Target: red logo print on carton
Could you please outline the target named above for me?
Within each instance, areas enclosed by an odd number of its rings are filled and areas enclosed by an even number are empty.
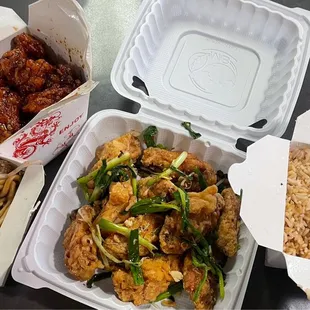
[[[75,138],[79,132],[81,125],[77,125],[71,129],[64,137],[64,141],[61,143],[59,143],[53,153],[53,155],[57,155],[61,151],[66,148],[70,145],[74,137]]]
[[[13,143],[15,150],[13,154],[15,158],[27,159],[31,156],[36,152],[38,147],[48,145],[52,142],[52,137],[55,133],[60,124],[60,120],[62,116],[60,111],[59,111],[41,120],[34,125],[28,133],[22,132],[21,134]]]

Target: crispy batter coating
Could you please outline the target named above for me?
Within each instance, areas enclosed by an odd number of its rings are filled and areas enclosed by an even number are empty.
[[[13,47],[16,48],[22,49],[26,54],[29,58],[37,59],[44,58],[45,56],[45,51],[43,43],[39,41],[39,40],[28,34],[24,33],[23,33],[13,38],[12,43]]]
[[[179,258],[176,256],[168,255],[170,256],[163,256],[152,258],[145,258],[142,262],[142,267],[145,284],[138,286],[135,285],[130,271],[127,271],[120,269],[112,273],[112,279],[114,288],[119,298],[123,301],[127,302],[131,301],[137,306],[155,301],[158,295],[166,291],[169,285],[174,282],[170,272],[175,271],[181,272],[182,268]]]
[[[64,235],[63,245],[65,250],[65,259],[64,257],[65,264],[70,274],[80,281],[84,281],[90,279],[94,275],[96,268],[104,268],[101,262],[98,258],[97,247],[93,241],[88,224],[84,220],[91,222],[95,215],[94,209],[90,206],[86,205],[81,208],[78,213],[75,220],[69,226]],[[79,215],[82,214],[83,218]]]
[[[1,143],[21,128],[19,116],[19,108],[21,104],[21,100],[19,96],[14,92],[10,91],[10,89],[6,87],[0,87],[0,143]]]
[[[171,151],[163,149],[150,147],[144,150],[141,162],[146,167],[158,169],[162,170],[167,168],[171,165],[172,161],[178,157],[182,152]],[[193,154],[189,153],[186,159],[183,164],[178,168],[187,174],[189,174],[193,172],[195,168],[200,169],[206,180],[209,186],[215,184],[217,180],[216,173],[209,163],[200,160]]]
[[[141,149],[141,145],[139,139],[129,132],[129,133],[123,135],[115,139],[108,142],[97,148],[96,152],[96,156],[97,162],[92,169],[93,170],[100,168],[102,164],[102,160],[106,159],[108,161],[121,155],[122,153],[129,152],[131,158],[134,162],[140,157],[142,152]]]
[[[161,179],[153,185],[148,187],[147,182],[153,177],[147,177],[140,180],[139,179],[138,186],[138,190],[139,198],[142,199],[148,198],[159,197],[165,198],[165,197],[173,194],[176,190],[176,186],[170,181],[165,179]]]
[[[207,234],[216,228],[220,215],[220,211],[223,205],[223,200],[217,192],[217,187],[214,185],[207,188],[203,191],[199,193],[189,193],[190,207],[189,219],[192,225],[203,234]],[[166,216],[165,221],[160,233],[160,246],[162,251],[167,254],[182,254],[189,248],[189,244],[183,241],[182,238],[184,235],[181,230],[181,216],[179,212],[173,211],[171,214]]]
[[[136,202],[136,198],[133,194],[133,189],[130,180],[125,182],[115,182],[110,185],[109,195],[109,199],[105,205],[103,206],[102,210],[96,219],[94,223],[98,223],[101,218],[117,223],[121,223],[125,221],[129,216],[129,214],[121,215],[120,213],[125,210],[128,211],[132,205]]]
[[[139,235],[154,244],[154,243],[158,242],[159,237],[159,232],[162,226],[165,218],[161,215],[155,214],[147,214],[145,215],[140,215],[136,217],[132,217],[126,220],[124,224],[127,227],[132,230],[139,228]],[[107,251],[119,259],[128,259],[128,238],[124,236],[117,234],[111,234],[104,240],[104,245]],[[140,245],[139,250],[139,256],[145,256],[149,254],[148,249]]]
[[[218,238],[216,242],[218,247],[226,256],[231,257],[235,256],[237,252],[238,248],[238,236],[239,228],[238,221],[239,223],[240,204],[240,200],[235,194],[231,188],[223,190],[222,195],[225,201],[225,206],[219,221],[218,234]]]
[[[23,50],[18,49],[14,49],[5,53],[0,60],[0,66],[3,73],[5,77],[10,85],[16,87],[22,95],[26,95],[30,93],[41,91],[45,86],[48,75],[55,71],[55,68],[43,59],[34,60],[32,59],[27,59],[25,54]]]
[[[183,274],[183,286],[185,291],[189,293],[191,300],[193,300],[195,292],[199,284],[203,277],[204,271],[202,268],[196,268],[192,263],[191,253],[187,255],[184,261]],[[194,302],[195,308],[201,310],[213,309],[217,299],[217,283],[215,278],[210,271],[208,277],[205,283],[202,288],[201,292],[196,302]]]
[[[56,85],[44,90],[40,92],[33,93],[27,96],[25,101],[25,105],[23,106],[22,111],[25,113],[36,114],[40,112],[42,110],[52,105],[53,104],[58,102],[66,96],[71,93],[72,89],[72,88],[68,86],[61,87],[58,85]]]

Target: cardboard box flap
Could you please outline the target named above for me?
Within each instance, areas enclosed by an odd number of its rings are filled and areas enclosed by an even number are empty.
[[[247,151],[247,158],[243,163],[232,165],[228,174],[231,185],[235,193],[240,193],[241,188],[243,191],[241,211],[240,213],[243,220],[259,245],[279,251],[283,251],[283,235],[284,223],[285,205],[286,193],[289,141],[271,136],[266,136],[249,147]]]
[[[310,144],[310,138],[309,134],[310,128],[310,110],[308,110],[308,111],[298,117],[296,123],[293,135],[292,141],[296,142],[307,143],[305,144]]]
[[[55,53],[63,58],[66,62],[71,63],[78,67],[83,68],[86,80],[92,79],[91,72],[92,62],[91,58],[90,33],[83,10],[80,6],[77,1],[71,0],[41,0],[29,6],[29,19],[28,28],[31,33],[45,41],[52,48]]]
[[[27,27],[27,26],[24,22],[12,9],[4,7],[0,7],[0,41],[6,38],[14,35],[15,36],[17,32]],[[2,51],[0,50],[1,55],[7,51]]]
[[[243,195],[240,215],[258,244],[273,250],[282,252],[285,258],[289,277],[301,288],[302,288],[310,300],[310,260],[290,255],[283,253],[283,245],[284,226],[286,203],[287,179],[288,169],[289,153],[290,147],[298,146],[304,144],[310,145],[309,128],[310,130],[310,110],[297,118],[292,142],[272,136],[267,136],[252,145],[248,148],[246,160],[240,164],[234,164],[229,171],[229,180],[234,191],[238,194],[243,188]]]
[[[310,299],[310,263],[309,259],[306,259],[295,256],[289,255],[284,253],[285,261],[286,259],[287,271],[289,276],[300,288],[304,290],[307,295],[308,299]]]
[[[44,185],[44,171],[42,165],[32,165],[27,168],[11,205],[4,221],[0,229],[0,240],[1,248],[6,250],[1,252],[0,259],[0,286],[5,280],[8,269],[12,263],[20,243],[22,239],[29,220],[29,214],[32,210],[39,195]]]

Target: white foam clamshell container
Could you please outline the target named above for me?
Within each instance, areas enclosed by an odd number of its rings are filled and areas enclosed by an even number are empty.
[[[283,134],[288,124],[297,100],[309,59],[309,20],[306,16],[309,12],[299,9],[290,9],[267,0],[244,1],[240,0],[145,0],[131,34],[126,39],[119,53],[112,75],[113,86],[122,95],[140,103],[145,111],[153,115],[155,111],[169,115],[187,117],[197,125],[214,129],[215,134],[225,134],[228,144],[241,137],[254,141],[268,134],[279,136]],[[149,96],[132,86],[134,75],[145,82],[149,92]],[[263,119],[267,119],[267,124],[261,129],[249,128],[252,124]]]
[[[294,10],[263,0],[246,1],[236,0],[195,0],[190,1],[174,0],[145,0],[141,6],[136,23],[120,49],[111,74],[111,80],[114,87],[120,94],[141,104],[141,109],[137,115],[110,110],[97,113],[85,125],[54,180],[46,199],[17,256],[12,272],[14,279],[34,288],[47,287],[92,307],[107,309],[137,309],[132,303],[123,303],[115,297],[111,280],[104,280],[92,289],[87,289],[84,284],[74,280],[69,276],[63,262],[62,235],[68,226],[67,215],[82,204],[82,199],[75,180],[89,168],[95,156],[95,151],[98,146],[130,130],[141,131],[149,125],[155,125],[159,128],[158,143],[197,154],[201,159],[209,161],[215,168],[227,172],[231,164],[243,162],[245,154],[235,148],[236,139],[241,137],[256,140],[267,134],[281,135],[286,128],[297,99],[309,58],[309,21],[304,10]],[[249,230],[242,224],[239,238],[241,247],[236,257],[229,260],[225,268],[227,274],[225,300],[217,302],[215,309],[241,309],[257,246]],[[180,124],[183,120],[192,121],[193,129],[203,134],[199,140],[192,140]],[[134,75],[143,80],[147,86],[150,96],[132,86]],[[248,128],[250,124],[266,117],[267,123],[262,129]],[[191,308],[188,299],[181,299],[180,308]],[[155,307],[146,304],[145,309]]]
[[[97,284],[100,286],[89,289],[83,283],[73,280],[69,275],[64,265],[64,251],[62,245],[64,231],[68,226],[67,216],[70,212],[80,207],[83,200],[82,194],[77,187],[76,179],[85,173],[94,161],[96,148],[106,142],[131,130],[141,131],[149,125],[155,122],[153,118],[145,115],[136,115],[110,110],[97,113],[88,121],[73,146],[59,171],[41,208],[17,256],[12,273],[15,280],[35,288],[47,287],[95,308],[112,309],[136,309],[133,304],[119,301],[114,295],[111,281],[107,279]],[[256,251],[256,244],[245,225],[241,225],[239,241],[241,247],[234,259],[229,260],[225,268],[227,276],[226,292],[225,299],[217,304],[216,309],[235,309],[241,307],[243,298]],[[215,146],[208,146],[201,140],[194,140],[188,136],[180,126],[170,124],[156,119],[156,125],[159,130],[157,143],[161,143],[170,148],[174,147],[178,150],[186,150],[196,154],[202,159],[211,163],[215,169],[221,169],[227,172],[229,167],[236,162],[241,162],[243,158],[233,153],[224,151]],[[180,304],[185,306],[184,299]],[[187,309],[189,304],[187,300]]]

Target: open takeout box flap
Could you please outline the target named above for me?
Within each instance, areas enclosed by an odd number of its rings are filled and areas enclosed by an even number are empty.
[[[89,27],[86,21],[85,14],[78,2],[74,0],[42,0],[29,5],[29,17],[28,28],[31,33],[44,41],[52,48],[54,53],[64,59],[69,64],[73,64],[78,68],[82,68],[85,76],[85,80],[92,80],[92,67],[90,34]]]
[[[15,36],[21,32],[24,31],[27,26],[23,20],[11,9],[6,7],[0,7],[0,41],[9,37],[11,37]],[[4,45],[5,50],[2,51],[2,47],[0,44],[0,51],[1,55],[8,50],[6,48]]]
[[[36,164],[28,167],[25,172],[8,212],[2,225],[0,228],[0,246],[3,250],[0,256],[0,286],[3,285],[6,279],[8,270],[13,261],[19,245],[22,239],[39,195],[44,185],[44,170],[42,165]],[[6,158],[1,156],[1,158],[9,161],[18,165],[19,163],[16,159]]]
[[[242,188],[242,204],[240,214],[242,218],[258,244],[281,252],[283,247],[284,208],[285,204],[286,192],[289,141],[271,136],[266,136],[250,146],[247,150],[247,158],[242,164],[234,164],[229,171],[229,180],[235,193],[240,193]]]
[[[277,137],[267,136],[248,147],[246,160],[242,163],[232,165],[228,173],[230,183],[235,193],[239,193],[242,188],[243,192],[240,215],[258,244],[271,249],[282,252],[286,261],[288,274],[291,279],[310,296],[310,260],[290,255],[283,253],[283,240],[285,216],[287,181],[289,153],[290,145],[294,147],[295,145],[306,144],[310,145],[310,138],[309,134],[310,124],[310,110],[297,118],[292,142]]]

